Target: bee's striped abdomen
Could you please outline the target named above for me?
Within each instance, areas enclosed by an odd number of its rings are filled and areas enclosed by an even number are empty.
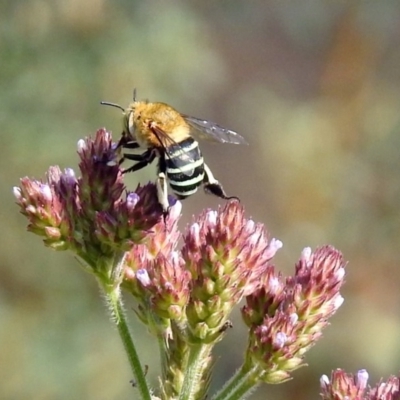
[[[172,190],[180,198],[184,198],[189,196],[196,192],[199,186],[203,183],[204,177],[204,161],[197,142],[192,138],[190,137],[177,145],[173,145],[168,147],[167,151],[164,155],[164,160],[165,172]]]

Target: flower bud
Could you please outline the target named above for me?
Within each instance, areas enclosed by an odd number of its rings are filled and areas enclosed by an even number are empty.
[[[250,369],[258,364],[260,370],[268,370],[261,380],[271,382],[269,371],[281,371],[286,374],[303,365],[302,356],[321,336],[322,329],[327,325],[327,321],[337,310],[343,301],[339,291],[344,279],[343,268],[344,264],[341,254],[331,246],[325,246],[312,253],[310,249],[303,250],[299,261],[296,265],[296,274],[283,281],[280,276],[276,276],[272,267],[267,277],[261,281],[262,285],[259,289],[246,298],[247,305],[242,309],[243,319],[250,329],[249,344],[247,352],[247,358]]]

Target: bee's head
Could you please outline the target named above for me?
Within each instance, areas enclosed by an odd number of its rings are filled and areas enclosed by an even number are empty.
[[[123,136],[130,140],[133,140],[135,136],[134,133],[135,129],[134,128],[133,118],[134,114],[134,103],[133,103],[126,109],[125,109],[121,106],[117,104],[103,101],[99,104],[115,107],[120,109],[123,113],[123,133],[122,131]]]
[[[135,122],[136,118],[135,113],[136,106],[138,102],[136,100],[136,87],[133,92],[133,102],[125,109],[121,106],[115,103],[107,102],[103,101],[99,104],[104,105],[115,107],[120,109],[123,113],[123,130],[122,134],[125,139],[130,140],[135,140]]]

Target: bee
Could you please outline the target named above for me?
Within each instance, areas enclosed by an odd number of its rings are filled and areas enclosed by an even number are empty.
[[[123,173],[138,171],[151,163],[158,157],[157,178],[156,184],[158,200],[163,210],[164,215],[168,214],[169,205],[167,183],[178,198],[184,199],[193,194],[203,185],[205,192],[212,194],[223,199],[239,199],[234,196],[228,196],[205,162],[195,137],[222,143],[247,144],[246,140],[237,133],[209,121],[182,114],[169,105],[161,102],[136,101],[136,89],[133,90],[133,102],[125,109],[118,104],[102,101],[101,104],[119,108],[123,113],[123,130],[122,135],[115,148],[116,154],[126,149],[145,149],[141,154],[122,153],[119,160],[119,165],[125,160],[135,161],[135,164],[125,169]]]

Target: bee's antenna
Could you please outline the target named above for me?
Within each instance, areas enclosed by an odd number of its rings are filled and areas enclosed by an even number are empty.
[[[121,109],[124,113],[125,111],[125,109],[121,106],[117,104],[103,101],[100,102],[101,105],[105,105],[115,107]]]
[[[135,87],[133,90],[133,101],[136,102],[136,97],[137,91]]]

